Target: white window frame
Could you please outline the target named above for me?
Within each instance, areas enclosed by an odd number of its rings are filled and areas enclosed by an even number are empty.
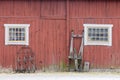
[[[30,24],[4,24],[5,30],[5,45],[29,45],[29,30]],[[9,41],[9,28],[25,28],[25,41]]]
[[[84,28],[84,45],[99,45],[112,46],[112,30],[113,24],[83,24]],[[107,28],[108,28],[108,41],[107,42],[99,41],[89,41],[88,38],[88,28],[96,28],[94,27],[98,27],[102,28],[100,27]]]

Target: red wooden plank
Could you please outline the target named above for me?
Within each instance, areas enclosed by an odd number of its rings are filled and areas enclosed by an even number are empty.
[[[44,30],[43,21],[41,20],[38,22],[41,23],[39,27],[40,30],[39,35],[40,35],[39,38],[40,43],[38,47],[40,48],[40,54],[39,52],[40,56],[38,57],[40,57],[39,61],[40,59],[39,63],[41,64],[39,64],[41,69],[44,68],[45,64],[45,62],[44,58],[45,60],[44,55],[45,55],[44,50],[44,45],[43,40],[44,42],[44,36],[43,32]]]
[[[13,1],[1,1],[0,4],[0,16],[12,16],[13,15],[12,11],[13,13]]]
[[[55,1],[42,1],[41,10],[41,16],[46,17],[47,16],[51,17],[49,16],[56,17],[65,17],[65,3],[62,1],[57,1],[59,2]],[[62,4],[62,5],[61,6],[61,4]]]
[[[29,1],[31,2],[30,15],[31,16],[40,16],[41,11],[40,13],[41,2],[38,0],[34,1]],[[27,14],[26,16],[28,16]]]

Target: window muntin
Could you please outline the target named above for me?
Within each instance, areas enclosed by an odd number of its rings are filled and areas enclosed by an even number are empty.
[[[84,24],[84,29],[85,33],[84,36],[84,44],[87,45],[106,45],[111,46],[112,44],[112,26],[114,25],[110,24]]]
[[[9,28],[9,41],[25,41],[25,28]]]
[[[28,45],[29,41],[29,26],[31,25],[27,24],[4,24],[5,28],[5,44],[8,45]]]
[[[108,34],[109,36],[108,32],[108,28],[88,28],[88,40],[91,41],[108,41],[108,37],[109,39]]]

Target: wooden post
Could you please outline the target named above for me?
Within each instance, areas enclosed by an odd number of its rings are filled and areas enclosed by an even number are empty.
[[[69,0],[66,0],[66,39],[67,37],[66,44],[67,46],[66,47],[67,51],[66,49],[66,56],[70,55],[69,54],[69,47],[70,49],[69,44],[69,33],[70,35],[69,31],[70,23],[69,25],[70,20],[69,11]],[[67,60],[66,60],[68,64],[68,59],[69,58],[66,58]]]

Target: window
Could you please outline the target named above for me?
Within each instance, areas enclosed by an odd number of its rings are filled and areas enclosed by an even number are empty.
[[[28,45],[29,41],[29,28],[30,24],[4,24],[5,30],[5,45]]]
[[[112,26],[114,25],[110,24],[86,24],[82,25],[84,26],[84,33],[85,31],[84,36],[84,44],[87,45],[103,45],[112,46]]]

